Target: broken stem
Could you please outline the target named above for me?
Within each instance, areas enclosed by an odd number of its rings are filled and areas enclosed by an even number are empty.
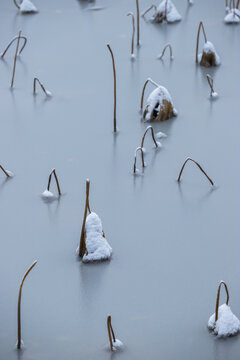
[[[49,192],[50,190],[50,186],[51,182],[52,174],[54,175],[58,191],[59,197],[61,194],[61,192],[59,182],[56,174],[55,167],[51,172],[49,176],[48,184],[47,189]]]
[[[173,53],[171,44],[169,43],[170,44],[166,44],[162,51],[162,53],[159,57],[159,59],[162,59],[167,48],[169,48],[170,55],[170,59],[173,59]]]
[[[143,104],[145,91],[146,85],[149,83],[147,82],[151,82],[154,86],[158,87],[161,85],[159,85],[150,78],[148,78],[145,82],[143,88],[141,98],[140,110],[144,109],[143,108]]]
[[[112,59],[113,72],[114,80],[114,133],[118,132],[117,131],[116,118],[116,75],[115,62],[113,53],[111,48],[109,44],[107,44],[107,46],[111,55]]]
[[[153,7],[155,10],[155,12],[157,12],[157,8],[156,5],[152,4],[154,5],[152,5],[144,11],[141,15],[141,17],[144,17],[148,11],[149,12]]]
[[[13,0],[14,2],[14,3],[18,9],[20,9],[20,5],[18,4],[17,0]]]
[[[200,21],[198,29],[197,37],[196,50],[196,63],[198,63],[198,54],[199,42],[200,30],[202,29],[205,41],[206,44],[207,40],[207,39],[203,23],[204,22]]]
[[[225,282],[223,281],[221,281],[218,287],[217,297],[216,301],[215,318],[215,323],[217,322],[218,318],[219,301],[220,297],[221,286],[222,284],[224,285],[227,296],[226,305],[228,305],[229,301],[229,294],[227,286]]]
[[[4,173],[7,177],[10,177],[6,170],[4,169],[2,165],[0,165],[0,168]]]
[[[134,164],[134,175],[136,172],[136,168],[137,156],[137,152],[140,151],[141,153],[141,157],[142,165],[143,169],[145,167],[144,158],[144,153],[142,147],[138,147],[135,151]]]
[[[154,131],[152,127],[153,126],[148,126],[146,129],[142,138],[141,144],[141,148],[145,147],[144,146],[144,143],[145,137],[148,131],[151,130],[151,133],[153,141],[157,149],[158,147],[158,146],[157,142],[155,138]]]
[[[21,349],[21,301],[22,289],[24,281],[27,276],[34,266],[36,265],[37,261],[34,261],[33,263],[26,272],[23,277],[20,285],[18,299],[18,313],[17,317],[18,321],[18,334],[17,349]]]
[[[13,88],[15,75],[16,65],[17,56],[18,52],[19,46],[21,35],[21,31],[20,29],[19,34],[17,40],[16,53],[15,51],[14,63],[12,77],[11,84],[11,88]]]
[[[109,315],[107,319],[107,326],[109,339],[111,352],[112,350],[113,352],[113,342],[117,341],[116,340],[115,336],[111,323],[111,316]]]
[[[135,28],[135,21],[134,14],[131,12],[130,11],[127,15],[127,16],[131,16],[132,18],[132,35],[131,50],[131,55],[134,55],[134,44]]]
[[[211,97],[214,92],[215,92],[213,86],[213,79],[208,73],[206,76],[208,81],[209,87],[210,85],[210,92],[211,90],[210,95]]]
[[[182,173],[185,166],[188,161],[191,161],[196,164],[203,174],[204,174],[211,184],[213,186],[214,184],[210,177],[207,174],[200,165],[199,163],[194,160],[190,158],[187,158],[184,163],[180,171],[177,181],[180,182]]]
[[[19,38],[19,36],[18,36],[17,36],[13,38],[7,46],[3,53],[1,54],[1,58],[3,58],[10,47],[14,41],[18,39]],[[27,38],[24,36],[20,36],[21,37],[20,38],[24,40],[24,43],[21,49],[20,50],[18,55],[20,55],[26,45],[27,41]]]
[[[83,220],[81,232],[79,250],[79,256],[82,258],[84,255],[86,251],[85,231],[85,227],[87,215],[88,210],[91,213],[89,205],[89,197],[90,181],[88,178],[86,181],[86,194],[85,207]]]
[[[33,93],[36,94],[36,83],[38,82],[40,86],[47,97],[49,95],[46,90],[45,88],[38,78],[35,77],[33,83]]]
[[[139,4],[138,0],[136,0],[136,4],[137,16],[137,46],[140,46],[140,26],[139,11]]]

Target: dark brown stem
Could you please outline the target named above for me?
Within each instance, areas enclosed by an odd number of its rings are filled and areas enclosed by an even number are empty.
[[[135,28],[135,21],[134,14],[131,12],[127,14],[127,16],[131,16],[132,18],[132,35],[131,50],[131,54],[134,55],[134,44]]]
[[[162,51],[162,53],[159,57],[159,59],[162,59],[167,48],[169,48],[170,56],[171,60],[173,57],[172,47],[171,44],[167,44],[167,46],[166,44]]]
[[[8,50],[14,41],[18,39],[19,36],[17,36],[13,38],[8,45],[4,51],[1,55],[1,58],[4,58],[5,55]],[[27,38],[24,36],[20,36],[21,39],[24,39],[24,43],[21,49],[20,50],[18,55],[20,55],[26,45],[27,41]]]
[[[18,52],[19,46],[21,35],[21,31],[19,31],[19,35],[18,36],[16,50],[14,59],[14,63],[12,77],[11,84],[11,88],[13,88],[15,75],[16,65],[17,56]]]
[[[209,83],[211,94],[210,92],[211,97],[214,92],[213,83],[213,79],[208,73],[206,76],[208,81],[208,85]]]
[[[4,173],[7,177],[10,177],[6,170],[4,169],[2,165],[0,165],[0,168]]]
[[[83,220],[81,232],[79,250],[79,256],[82,258],[86,252],[86,248],[85,233],[85,227],[88,210],[90,213],[89,200],[89,196],[90,182],[87,178],[86,183],[86,194],[85,207]]]
[[[143,108],[144,97],[146,85],[149,83],[147,82],[150,82],[157,87],[158,87],[160,86],[156,83],[150,78],[148,78],[145,82],[143,88],[141,98],[140,110],[144,109]]]
[[[17,0],[13,0],[14,2],[14,3],[18,9],[20,9],[20,5],[18,4]]]
[[[154,8],[156,13],[157,9],[156,5],[152,4],[154,5],[152,5],[144,11],[141,15],[143,18],[145,16],[147,12],[148,12],[153,8]]]
[[[21,301],[22,289],[24,281],[27,276],[34,266],[36,265],[37,261],[34,261],[33,263],[26,272],[23,277],[20,285],[18,299],[18,317],[17,315],[18,323],[18,334],[17,349],[21,349]]]
[[[61,192],[59,183],[56,173],[55,169],[53,169],[50,174],[49,176],[47,189],[48,191],[50,190],[50,186],[51,182],[52,174],[54,175],[58,191],[59,197],[61,194]]]
[[[113,344],[116,340],[114,332],[112,327],[111,320],[111,316],[109,315],[107,319],[107,326],[109,339],[111,352],[112,351],[114,350],[113,348]]]
[[[184,163],[180,171],[177,181],[180,182],[182,173],[185,166],[188,161],[191,161],[196,164],[203,174],[204,174],[211,184],[213,186],[214,184],[210,177],[207,174],[200,165],[199,163],[194,160],[190,158],[187,158]]]
[[[137,46],[140,46],[140,20],[139,16],[140,18],[139,11],[139,2],[140,1],[136,0],[136,4],[137,16]]]
[[[109,44],[107,44],[107,46],[110,52],[112,59],[113,72],[114,80],[114,133],[118,132],[117,131],[116,116],[116,75],[115,62],[113,53],[111,48]]]
[[[197,36],[196,51],[196,63],[198,63],[198,55],[199,41],[200,31],[202,27],[202,29],[205,41],[206,44],[207,40],[207,39],[204,27],[202,20],[199,24]]]
[[[36,83],[38,82],[39,84],[46,96],[48,96],[48,94],[45,88],[38,78],[35,77],[33,83],[33,93],[36,94]]]
[[[239,8],[240,0],[238,0],[236,6],[237,10]]]
[[[220,297],[221,285],[224,285],[227,296],[226,305],[230,304],[229,303],[229,294],[227,286],[225,282],[223,281],[221,281],[218,287],[217,297],[216,301],[215,318],[215,322],[217,322],[218,318],[219,301]]]
[[[148,131],[151,130],[151,133],[153,141],[157,149],[158,145],[157,142],[155,138],[154,131],[152,127],[153,126],[148,126],[146,129],[142,138],[141,144],[141,148],[145,147],[144,146],[144,143],[145,137]]]
[[[136,173],[136,169],[137,155],[138,151],[142,152],[141,153],[141,157],[142,165],[143,169],[145,167],[144,158],[144,153],[142,147],[138,147],[135,152],[134,163],[134,174]]]
[[[166,0],[165,3],[165,11],[164,18],[167,22],[167,10],[168,0]]]

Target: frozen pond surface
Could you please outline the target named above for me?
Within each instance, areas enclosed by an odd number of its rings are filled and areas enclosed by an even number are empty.
[[[224,1],[197,1],[189,8],[186,0],[174,1],[184,20],[177,24],[162,25],[141,21],[141,48],[136,50],[136,62],[130,62],[131,20],[125,15],[130,11],[136,12],[134,0],[98,0],[94,3],[74,0],[34,0],[40,13],[30,16],[20,16],[11,0],[1,0],[0,8],[1,50],[20,29],[29,41],[17,63],[14,91],[9,90],[14,52],[13,47],[0,64],[1,122],[0,163],[15,174],[14,178],[6,181],[2,174],[0,180],[0,208],[1,230],[0,272],[1,301],[0,312],[0,358],[9,360],[122,359],[154,359],[236,360],[240,355],[240,336],[218,341],[207,329],[208,318],[214,311],[218,283],[222,278],[229,285],[231,309],[240,317],[240,225],[239,221],[240,201],[239,83],[238,78],[240,55],[239,40],[240,26],[224,25]],[[147,125],[142,122],[138,111],[143,83],[149,76],[169,90],[179,114],[177,118],[153,125],[155,130],[165,132],[169,137],[162,140],[164,149],[155,152],[149,136],[146,140],[146,166],[143,176],[132,175],[134,152]],[[95,265],[84,265],[76,257],[75,252],[80,236],[85,197],[85,181],[87,177],[91,180],[90,207],[100,215],[105,233],[114,251],[111,262]],[[212,41],[223,64],[215,69],[205,69],[195,65],[195,47],[197,28],[200,20],[204,21],[208,40]],[[17,338],[17,295],[21,278],[35,258],[39,261],[24,285],[22,303],[22,335],[26,348],[19,353],[13,348]],[[55,166],[64,195],[59,200],[47,205],[40,196],[47,186],[48,175]],[[114,53],[117,71],[117,115],[119,135],[113,136],[113,84],[111,59],[106,45],[109,41]],[[108,313],[112,315],[112,322],[116,335],[127,347],[124,352],[112,354],[106,348],[108,344],[106,321]],[[191,156],[201,164],[219,187],[212,191],[209,183],[192,163],[187,166],[180,186],[175,180],[186,156]],[[54,96],[47,100],[39,88],[37,97],[32,95],[32,82],[36,75]],[[162,62],[155,59],[167,42],[173,45],[174,59],[171,63],[167,55]],[[209,88],[206,78],[207,72],[212,76],[219,99],[213,102],[208,100]],[[140,0],[140,11],[152,4],[150,0]],[[100,11],[87,11],[92,6],[105,7]],[[149,85],[146,95],[154,88]]]

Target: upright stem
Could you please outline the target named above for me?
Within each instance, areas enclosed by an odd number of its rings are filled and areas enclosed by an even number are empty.
[[[48,192],[50,190],[50,186],[51,182],[52,174],[54,175],[58,191],[59,197],[61,194],[61,192],[59,183],[58,178],[56,174],[55,167],[51,172],[49,176],[48,184],[47,188]]]
[[[33,263],[26,272],[23,277],[20,285],[18,299],[18,317],[17,315],[18,323],[18,335],[17,348],[20,349],[21,347],[21,303],[22,289],[24,281],[27,276],[34,266],[36,265],[37,261],[34,261]]]
[[[109,339],[111,351],[113,351],[113,342],[117,341],[116,340],[114,332],[112,327],[111,320],[111,316],[109,315],[107,319],[107,326]]]
[[[143,108],[144,97],[146,85],[149,83],[147,82],[151,82],[154,86],[158,87],[161,85],[159,85],[150,78],[149,78],[145,81],[142,92],[141,99],[140,109],[142,110]]]
[[[48,94],[45,88],[38,78],[35,77],[33,83],[33,93],[36,94],[36,83],[38,82],[39,84],[46,96],[48,96]]]
[[[20,5],[18,4],[17,0],[13,0],[14,2],[14,3],[18,9],[20,9]]]
[[[240,0],[237,0],[236,8],[238,9],[239,7]]]
[[[139,7],[139,2],[140,1],[136,0],[136,4],[137,16],[137,46],[140,46],[140,22]]]
[[[88,209],[90,213],[89,200],[89,196],[90,182],[88,178],[86,181],[86,194],[85,207],[83,220],[81,232],[79,250],[79,256],[82,258],[84,255],[86,251],[86,245],[84,233],[85,233],[85,227],[87,215]]]
[[[144,11],[141,15],[143,18],[145,16],[147,12],[148,12],[153,8],[154,8],[156,13],[157,9],[156,5],[152,4],[154,5],[152,5]]]
[[[113,72],[114,80],[114,133],[118,132],[117,131],[116,118],[116,75],[115,62],[113,53],[111,48],[109,44],[107,44],[107,46],[110,52],[112,59]]]
[[[210,94],[212,97],[213,92],[214,94],[213,82],[213,78],[208,74],[206,75],[208,82],[208,83],[210,87]]]
[[[0,168],[4,173],[7,177],[10,177],[6,170],[4,169],[2,165],[0,165]]]
[[[227,286],[225,282],[223,281],[221,281],[218,287],[217,297],[216,301],[215,318],[215,322],[217,322],[218,318],[219,301],[220,297],[221,285],[224,285],[227,296],[226,305],[228,305],[229,301],[229,294]]]
[[[141,144],[141,148],[142,148],[144,147],[144,143],[145,137],[148,131],[151,130],[151,133],[153,141],[157,149],[158,145],[157,142],[155,138],[154,132],[152,126],[148,126],[146,129],[142,138]]]
[[[3,53],[1,54],[1,58],[4,58],[5,55],[8,50],[14,41],[18,39],[20,37],[18,36],[17,36],[13,38],[7,46]],[[19,52],[19,56],[20,55],[26,45],[27,41],[27,38],[24,36],[20,36],[21,39],[24,39],[24,43],[22,47]]]
[[[135,21],[134,14],[131,12],[127,14],[127,16],[131,16],[132,18],[132,35],[131,50],[131,54],[134,55],[134,44],[135,28]]]
[[[21,35],[21,31],[19,31],[19,33],[17,43],[15,55],[14,59],[13,74],[12,72],[11,88],[12,88],[14,84],[15,73],[16,67],[17,54],[18,52],[19,46]]]
[[[141,157],[142,165],[143,169],[145,167],[144,158],[144,153],[142,147],[138,147],[135,151],[134,164],[134,174],[136,173],[136,169],[137,155],[138,151],[142,152],[141,153]]]
[[[166,45],[165,46],[162,51],[161,56],[160,54],[159,59],[162,59],[167,48],[169,48],[170,57],[172,60],[173,56],[173,53],[171,44],[170,43]]]
[[[207,174],[200,165],[199,163],[194,160],[190,158],[187,158],[184,163],[180,171],[177,181],[180,182],[182,173],[187,162],[190,161],[191,161],[196,164],[203,174],[204,174],[211,184],[213,186],[214,184],[210,177]]]
[[[199,24],[197,36],[196,51],[196,63],[198,63],[198,55],[199,41],[200,31],[202,27],[202,29],[205,41],[206,44],[207,40],[207,39],[204,27],[202,20]]]
[[[165,0],[165,11],[164,18],[167,22],[167,12],[168,0]]]

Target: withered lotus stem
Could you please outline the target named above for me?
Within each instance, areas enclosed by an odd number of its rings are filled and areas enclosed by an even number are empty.
[[[18,4],[17,0],[13,0],[14,2],[14,3],[18,9],[20,9],[20,5]]]
[[[89,203],[89,197],[90,181],[88,178],[86,181],[86,192],[85,207],[83,220],[81,232],[79,250],[79,257],[82,258],[86,252],[86,248],[85,233],[85,227],[88,210],[90,214],[91,213]]]
[[[211,96],[214,92],[213,83],[213,78],[208,74],[206,75],[208,82],[208,83],[210,87],[210,94]]]
[[[23,277],[20,285],[18,299],[18,309],[17,313],[18,325],[18,334],[17,349],[21,349],[21,300],[22,290],[23,284],[25,279],[29,273],[37,263],[37,261],[34,261],[33,263],[26,272]]]
[[[151,133],[153,141],[157,149],[158,145],[157,142],[155,138],[154,130],[153,130],[152,126],[148,126],[146,129],[142,138],[141,144],[141,148],[145,147],[144,146],[144,142],[146,135],[149,130],[151,130]]]
[[[237,10],[239,7],[240,0],[238,0],[236,6]]]
[[[116,72],[114,56],[111,48],[109,44],[107,44],[107,46],[111,55],[112,61],[113,70],[114,82],[114,133],[118,132],[117,131],[116,116],[116,100],[117,102],[116,95]]]
[[[147,13],[153,8],[155,9],[155,12],[157,12],[157,8],[156,5],[152,4],[154,5],[152,5],[144,11],[141,15],[141,17],[144,17],[146,14]]]
[[[10,47],[13,43],[13,42],[19,38],[19,36],[17,36],[13,38],[7,46],[6,48],[1,55],[1,58],[5,58],[4,57]],[[24,36],[20,36],[20,38],[24,40],[24,42],[21,49],[20,50],[18,55],[20,55],[26,45],[27,42],[27,38]]]
[[[142,165],[143,169],[145,167],[144,158],[144,153],[142,147],[138,147],[135,151],[134,162],[134,174],[136,173],[136,169],[137,155],[138,151],[142,152],[141,153],[141,157]]]
[[[3,167],[4,166],[0,165],[0,168],[6,176],[7,178],[10,177],[8,173]]]
[[[226,301],[226,305],[230,304],[229,303],[229,293],[226,283],[223,281],[221,281],[218,287],[217,297],[216,301],[215,318],[215,323],[218,319],[218,316],[219,302],[220,297],[221,285],[224,285],[227,297]]]
[[[165,46],[162,51],[161,56],[160,54],[159,59],[162,59],[167,48],[169,48],[170,58],[171,59],[173,59],[173,53],[171,44],[170,43],[166,45]]]
[[[21,36],[21,32],[22,32],[20,29],[19,34],[17,40],[17,44],[14,58],[14,62],[12,76],[11,84],[11,88],[13,88],[15,75],[16,67],[16,63],[17,57],[19,46]]]
[[[167,22],[167,10],[168,0],[166,0],[165,3],[165,11],[164,18]]]
[[[140,110],[144,109],[143,108],[144,97],[146,85],[149,83],[147,82],[151,82],[154,86],[158,87],[161,85],[159,85],[150,78],[148,78],[145,82],[142,90],[141,101],[140,106]]]
[[[49,192],[50,188],[50,187],[52,175],[53,174],[55,179],[58,191],[58,194],[60,197],[61,193],[60,187],[59,183],[55,168],[51,171],[51,172],[49,176],[47,189]]]
[[[202,29],[205,41],[206,44],[207,40],[207,39],[203,23],[204,22],[200,21],[197,34],[196,50],[196,63],[198,63],[198,54],[199,42],[200,30]]]
[[[190,161],[196,164],[203,174],[204,174],[211,184],[213,186],[214,184],[210,177],[207,174],[200,165],[199,163],[194,160],[190,158],[187,158],[183,164],[183,165],[180,171],[177,181],[180,182],[182,173],[187,162]]]
[[[139,8],[139,4],[138,0],[136,0],[136,4],[137,16],[137,46],[140,46],[140,17]]]
[[[131,54],[134,55],[134,44],[135,28],[135,21],[134,14],[131,12],[130,11],[127,15],[127,16],[131,16],[132,18],[132,34],[131,49]]]
[[[111,351],[115,350],[113,348],[113,344],[116,340],[114,332],[112,326],[111,321],[111,317],[110,314],[107,318],[107,327],[109,339],[110,347]]]
[[[44,86],[36,76],[33,81],[33,94],[36,94],[36,86],[37,82],[38,82],[41,88],[42,89],[46,96],[48,96],[48,94]]]

